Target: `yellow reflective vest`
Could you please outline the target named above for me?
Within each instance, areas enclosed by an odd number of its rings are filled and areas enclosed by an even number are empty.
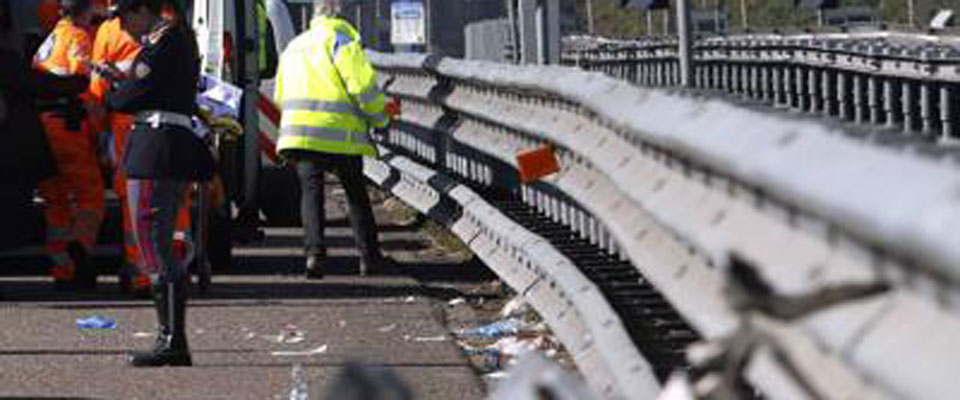
[[[384,112],[385,96],[377,86],[376,72],[367,59],[358,33],[349,23],[339,18],[321,17],[312,20],[310,29],[291,41],[281,56],[277,75],[274,99],[282,110],[277,148],[281,155],[287,150],[304,150],[351,155],[377,156],[377,151],[369,135],[370,127],[385,127],[389,121]]]

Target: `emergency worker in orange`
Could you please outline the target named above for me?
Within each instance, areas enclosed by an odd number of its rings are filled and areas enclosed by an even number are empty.
[[[133,234],[127,199],[127,178],[121,163],[123,159],[128,135],[134,120],[132,115],[118,112],[106,113],[104,120],[93,122],[102,131],[112,131],[115,161],[113,187],[118,197],[122,209],[123,251],[126,266],[120,272],[121,287],[124,291],[136,293],[148,293],[150,288],[150,277],[142,272],[138,265],[139,256],[137,245]],[[106,95],[112,82],[125,79],[130,75],[132,65],[141,48],[140,43],[121,28],[119,18],[112,18],[102,23],[98,29],[93,44],[92,61],[95,66],[91,81],[90,92],[94,100],[100,105],[104,104]]]
[[[52,262],[51,274],[57,289],[71,288],[92,289],[96,286],[96,273],[90,257],[94,248],[104,209],[104,189],[97,156],[96,143],[86,112],[97,108],[88,92],[75,97],[63,97],[39,102],[40,116],[56,163],[58,174],[39,183],[39,194],[46,202],[45,217],[47,225],[46,251]],[[33,64],[40,71],[60,76],[87,75],[91,54],[91,39],[87,30],[94,14],[91,0],[62,0],[61,6],[62,17],[35,54]]]

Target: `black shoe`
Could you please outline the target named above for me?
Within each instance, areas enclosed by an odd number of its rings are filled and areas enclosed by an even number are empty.
[[[97,274],[96,267],[93,262],[92,258],[84,246],[78,242],[74,241],[68,245],[67,250],[76,267],[75,277],[76,289],[82,291],[95,291],[97,284]]]
[[[307,257],[306,264],[306,277],[309,279],[323,279],[324,275],[323,268],[323,255],[311,255]]]
[[[135,352],[130,359],[130,364],[135,367],[182,366],[192,366],[192,360],[186,338],[185,318],[186,304],[186,290],[182,283],[159,285],[152,290],[158,319],[158,336],[151,350],[143,352]]]
[[[130,365],[136,367],[184,366],[192,366],[192,359],[185,341],[179,341],[183,344],[178,345],[175,341],[173,335],[159,333],[152,350],[141,352],[134,352],[131,356],[130,361]]]

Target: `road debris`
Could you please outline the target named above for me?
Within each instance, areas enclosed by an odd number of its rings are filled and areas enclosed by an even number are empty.
[[[98,315],[76,319],[77,328],[87,330],[111,330],[117,328],[117,323],[115,319]]]
[[[275,351],[271,352],[271,355],[280,357],[295,356],[308,356],[322,354],[326,353],[328,350],[328,344],[324,344],[316,348],[310,350],[300,351]]]
[[[445,335],[437,335],[439,336],[419,337],[414,337],[412,340],[415,342],[438,342],[447,341],[448,337]]]
[[[398,325],[394,323],[378,328],[378,332],[385,333],[390,332],[396,329]]]

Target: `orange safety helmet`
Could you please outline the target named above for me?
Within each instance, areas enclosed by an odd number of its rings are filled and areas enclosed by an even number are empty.
[[[38,5],[38,19],[40,27],[44,32],[48,32],[52,31],[60,17],[60,4],[59,0],[41,0]]]

